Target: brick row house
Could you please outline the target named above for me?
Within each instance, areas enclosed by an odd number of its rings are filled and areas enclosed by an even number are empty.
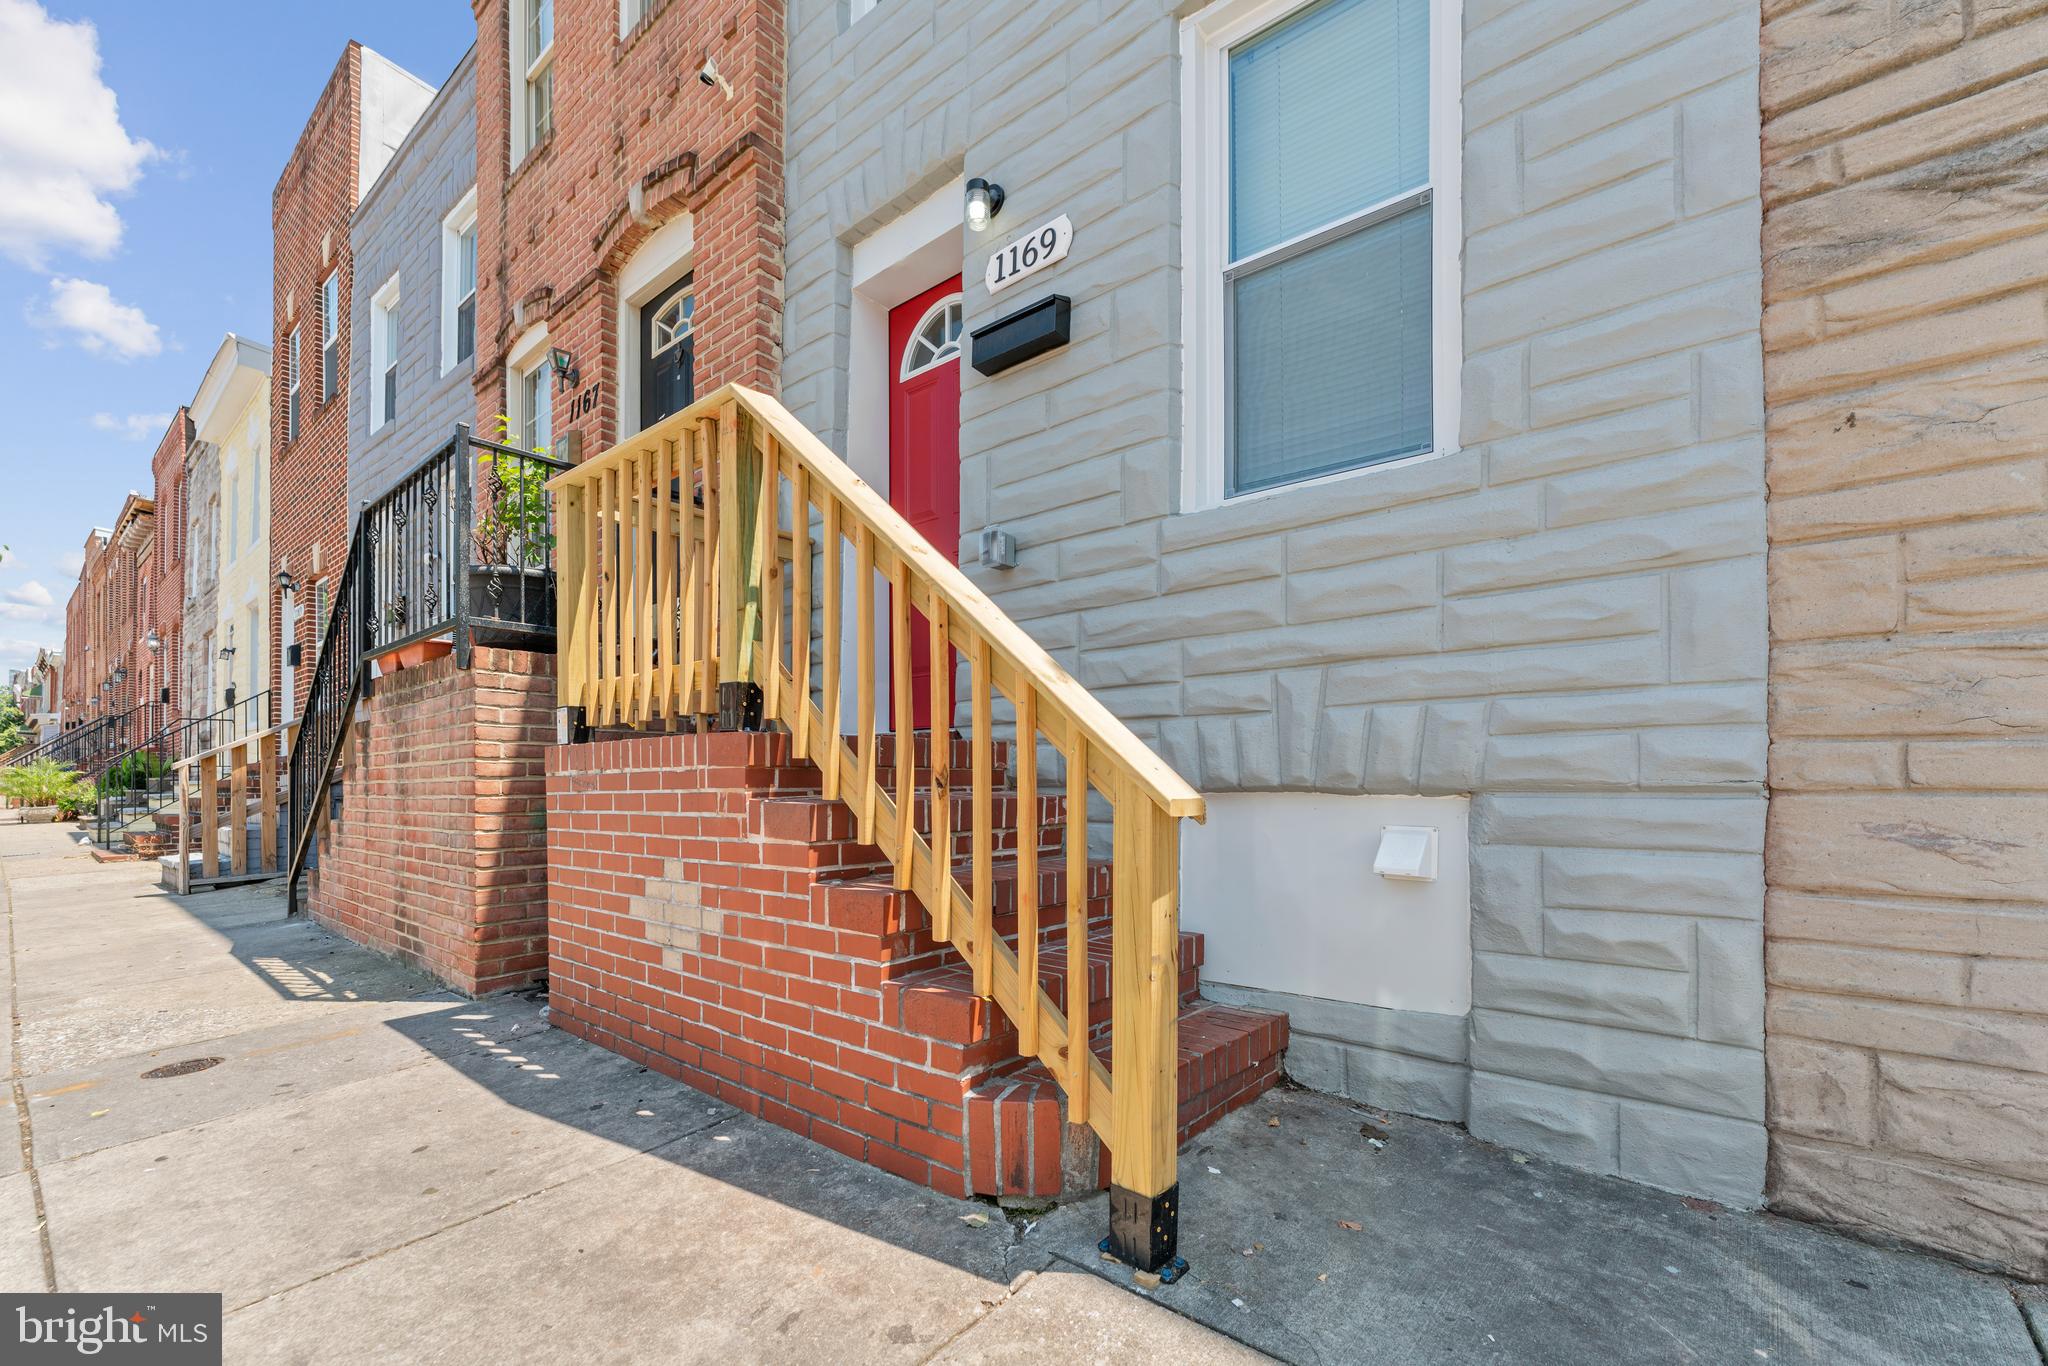
[[[658,0],[476,0],[477,44],[437,91],[351,44],[278,184],[267,623],[286,715],[334,746],[307,767],[311,913],[472,993],[547,981],[553,1023],[858,1158],[948,1193],[1048,1199],[1111,1186],[1118,1250],[1171,1255],[1128,1217],[1172,1219],[1172,1146],[1281,1077],[1595,1171],[1749,1208],[1761,1204],[2038,1276],[2043,1263],[2044,769],[2043,462],[2037,138],[2025,112],[2045,20],[1991,10],[1753,4],[1323,0],[1011,5],[991,0],[750,0],[717,10]],[[66,662],[74,695],[107,671],[84,614],[136,565],[136,508],[101,543]],[[329,610],[352,612],[345,715],[305,702]],[[1084,718],[1117,790],[1067,800]],[[703,526],[723,580],[666,598]],[[1126,826],[1129,796],[1189,788],[1164,824]],[[1154,1070],[1144,1179],[1127,1149],[1145,1066]],[[532,582],[547,585],[546,621],[503,611]],[[360,602],[329,596],[359,559]]]

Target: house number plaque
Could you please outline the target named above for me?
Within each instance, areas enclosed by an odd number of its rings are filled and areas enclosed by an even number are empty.
[[[998,249],[988,261],[985,271],[985,284],[990,295],[997,294],[1019,281],[1065,258],[1072,244],[1073,227],[1069,217],[1063,214]]]

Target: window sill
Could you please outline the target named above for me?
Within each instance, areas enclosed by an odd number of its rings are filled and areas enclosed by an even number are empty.
[[[648,10],[630,29],[619,37],[613,47],[613,60],[615,65],[624,60],[626,53],[635,46],[653,24],[669,8],[669,0],[652,0]]]
[[[1298,497],[1305,503],[1329,496],[1335,487],[1370,477],[1408,469],[1445,459],[1460,452],[1458,447],[1448,446],[1393,459],[1341,470],[1307,479],[1225,497],[1190,502],[1181,509],[1177,516],[1189,518],[1276,503]],[[1328,519],[1315,516],[1311,508],[1303,508],[1304,522]],[[1273,510],[1283,516],[1287,509],[1283,505]]]
[[[555,129],[551,126],[548,132],[537,142],[528,148],[513,167],[507,179],[505,190],[508,194],[533,165],[543,158],[550,149],[555,137]]]

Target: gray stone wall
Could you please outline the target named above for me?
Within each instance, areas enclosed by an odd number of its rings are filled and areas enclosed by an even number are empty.
[[[784,397],[835,448],[846,448],[851,245],[957,174],[989,175],[1009,192],[1000,227],[964,249],[969,330],[1048,290],[1074,299],[1072,345],[993,379],[962,370],[962,544],[993,520],[1020,539],[1017,569],[972,572],[1001,605],[1181,771],[1205,789],[1472,794],[1473,1012],[1448,1041],[1436,1021],[1377,1020],[1360,1008],[1297,1015],[1296,1048],[1323,1086],[1467,1121],[1479,1135],[1667,1187],[1754,1203],[1764,1168],[1761,947],[1765,670],[1756,0],[1468,0],[1463,10],[1463,416],[1461,449],[1436,459],[1208,511],[1179,511],[1182,410],[1179,22],[1196,4],[889,0],[851,26],[839,0],[792,0]],[[1060,211],[1076,225],[1074,254],[1022,290],[992,300],[979,283],[988,251]]]
[[[349,405],[349,516],[364,501],[377,496],[449,438],[456,423],[474,419],[473,358],[442,372],[442,222],[475,183],[475,54],[472,48],[448,78],[357,209],[350,226],[354,279],[348,371],[354,399]],[[400,279],[397,412],[395,420],[371,432],[371,314],[373,297],[396,272]]]

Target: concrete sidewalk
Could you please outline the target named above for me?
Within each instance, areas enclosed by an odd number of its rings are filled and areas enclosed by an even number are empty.
[[[520,999],[463,1002],[411,972],[285,915],[274,891],[221,892],[180,901],[154,889],[155,865],[97,865],[81,853],[68,826],[0,826],[0,914],[7,938],[9,1119],[32,1140],[32,1170],[14,1143],[0,1144],[0,1288],[113,1289],[223,1291],[227,1359],[246,1362],[587,1361],[757,1361],[1256,1360],[1254,1353],[1018,1241],[1015,1229],[988,1206],[945,1199],[810,1144],[546,1026],[538,1004]],[[147,1070],[203,1057],[221,1061],[177,1078],[144,1079]]]
[[[259,889],[175,900],[151,886],[154,866],[92,864],[68,827],[0,826],[0,911],[9,938],[0,990],[16,1021],[5,1055],[14,1097],[27,1097],[34,1169],[0,1152],[0,1289],[96,1289],[219,1290],[226,1296],[228,1359],[253,1362],[494,1360],[1211,1361],[1256,1360],[1243,1344],[1299,1362],[1945,1362],[2042,1366],[2020,1305],[2048,1322],[2048,1301],[1945,1262],[1866,1246],[1785,1220],[1726,1212],[1517,1157],[1448,1126],[1384,1116],[1310,1092],[1278,1091],[1202,1137],[1182,1159],[1185,1280],[1143,1295],[1094,1249],[1107,1221],[1100,1198],[1029,1220],[944,1198],[828,1152],[548,1027],[538,1003],[512,997],[467,1003],[379,957],[283,915],[281,897]],[[207,1057],[220,1062],[180,1077],[144,1079],[150,1068]]]

